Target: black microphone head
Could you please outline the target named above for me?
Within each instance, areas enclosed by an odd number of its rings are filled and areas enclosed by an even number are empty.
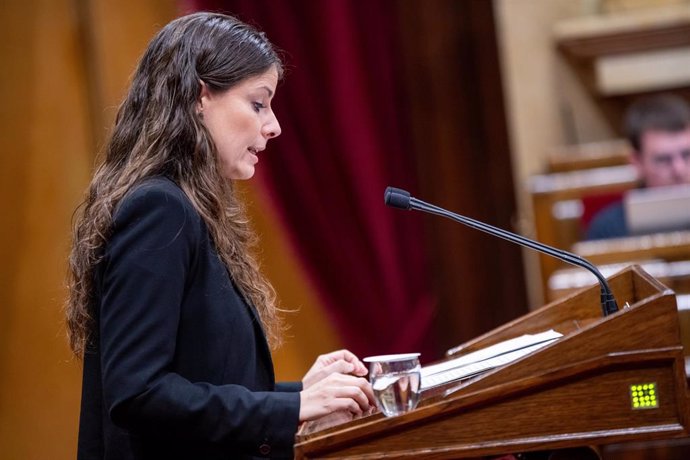
[[[384,200],[386,205],[391,207],[408,210],[410,209],[410,193],[404,190],[388,186],[385,191]]]

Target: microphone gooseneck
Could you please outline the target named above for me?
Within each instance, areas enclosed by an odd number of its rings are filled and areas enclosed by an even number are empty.
[[[607,316],[618,311],[617,303],[606,280],[596,267],[592,263],[581,257],[572,253],[556,248],[547,245],[470,218],[449,211],[410,196],[410,193],[404,190],[392,187],[387,187],[384,196],[385,205],[391,207],[408,210],[418,210],[445,217],[475,229],[546,254],[573,265],[587,269],[597,278],[601,286],[601,304],[603,316]]]

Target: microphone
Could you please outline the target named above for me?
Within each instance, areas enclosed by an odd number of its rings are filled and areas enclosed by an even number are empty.
[[[411,197],[410,193],[404,190],[392,187],[387,187],[384,196],[385,204],[390,207],[407,210],[417,210],[445,217],[475,229],[551,256],[568,263],[587,269],[597,278],[601,286],[601,306],[604,317],[618,311],[618,307],[611,290],[606,280],[596,267],[590,262],[579,256],[569,252],[552,247],[536,241],[452,212],[439,207]]]

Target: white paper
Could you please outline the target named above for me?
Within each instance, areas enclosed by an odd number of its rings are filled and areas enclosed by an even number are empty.
[[[563,335],[553,330],[549,330],[538,334],[528,334],[501,342],[477,351],[433,365],[422,367],[421,372],[422,379],[421,386],[422,390],[464,378],[507,364],[551,343]]]

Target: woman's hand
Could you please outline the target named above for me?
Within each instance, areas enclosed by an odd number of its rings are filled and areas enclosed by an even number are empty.
[[[335,373],[344,374],[350,374],[361,377],[367,374],[367,369],[364,365],[354,354],[347,350],[339,350],[324,355],[320,355],[310,369],[302,379],[303,389],[307,389],[328,376]]]
[[[299,421],[302,422],[316,419],[335,412],[346,412],[356,415],[360,415],[368,410],[375,404],[373,390],[367,380],[363,378],[339,373],[332,373],[300,392],[300,404]]]

